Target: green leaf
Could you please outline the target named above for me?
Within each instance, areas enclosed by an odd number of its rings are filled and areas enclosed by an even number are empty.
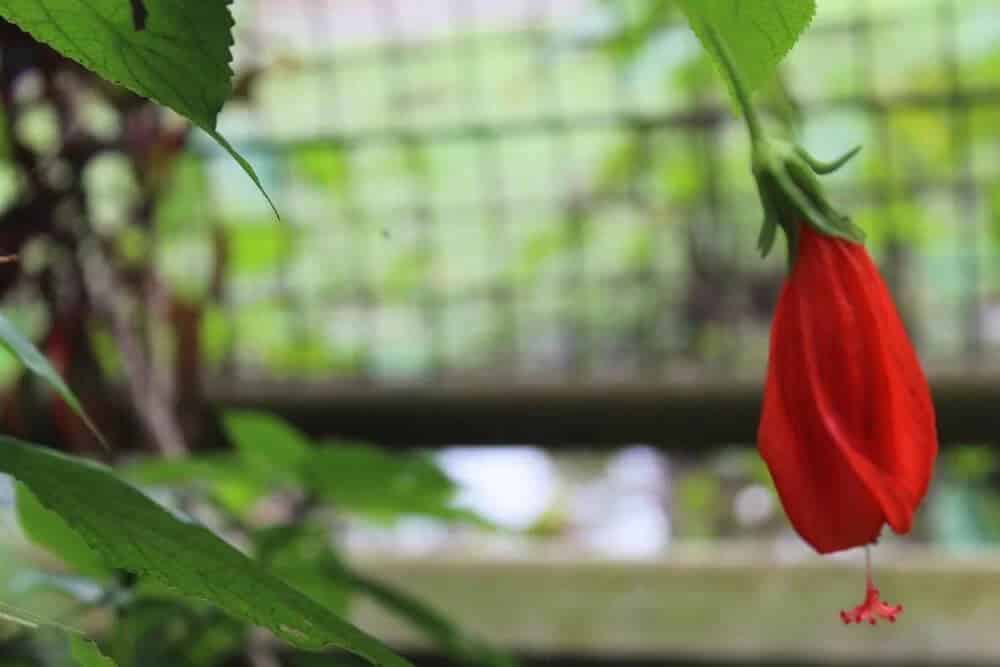
[[[254,537],[260,562],[285,581],[337,613],[346,613],[351,595],[351,585],[345,578],[344,567],[331,547],[329,526],[324,523],[320,525],[301,523],[272,526],[260,530]]]
[[[213,483],[226,483],[243,473],[236,458],[228,453],[223,454],[208,454],[174,459],[148,458],[126,465],[119,469],[120,474],[136,484],[155,486],[170,486],[190,483],[195,480]]]
[[[223,454],[204,455],[168,460],[153,458],[126,465],[119,472],[127,479],[142,486],[177,487],[204,487],[215,501],[238,516],[245,516],[262,497],[269,492],[271,479],[267,475],[250,470],[242,459],[228,452]]]
[[[316,492],[340,509],[380,520],[392,520],[407,515],[421,515],[449,519],[458,519],[482,522],[471,513],[454,508],[452,504],[457,487],[428,456],[420,455],[393,455],[369,445],[339,442],[313,450],[302,469],[303,481],[307,487]]]
[[[16,490],[16,505],[19,523],[23,531],[32,542],[62,559],[66,564],[71,566],[80,574],[103,576],[109,572],[101,558],[76,532],[72,530],[60,516],[42,505],[28,487],[18,482]]]
[[[107,442],[94,424],[85,413],[82,406],[77,398],[48,360],[37,348],[33,343],[22,335],[4,315],[0,314],[0,343],[28,369],[45,380],[85,423],[100,441],[107,447]]]
[[[202,128],[230,155],[251,179],[265,198],[277,218],[281,217],[274,203],[264,188],[262,183],[253,167],[214,127],[211,129],[203,126]]]
[[[680,0],[681,6],[700,41],[718,63],[719,57],[706,35],[705,24],[713,26],[727,46],[748,88],[752,91],[773,76],[778,65],[811,22],[816,12],[816,0]]]
[[[316,650],[339,647],[385,667],[404,667],[409,664],[384,645],[269,573],[266,569],[197,524],[182,521],[131,486],[118,479],[105,467],[0,435],[0,470],[27,484],[43,505],[60,515],[110,566],[145,576],[185,596],[214,604],[232,615],[264,627],[301,649]]]
[[[167,107],[188,118],[212,137],[234,158],[274,207],[253,168],[216,130],[217,115],[231,93],[231,55],[233,19],[229,9],[232,0],[143,0],[149,14],[145,30],[134,30],[130,3],[126,0],[4,0],[0,5],[0,16],[16,24],[35,38],[108,80]]]
[[[75,662],[78,667],[116,667],[116,663],[101,652],[97,645],[89,641],[78,635],[70,635],[70,653]]]
[[[306,436],[278,417],[251,411],[228,411],[224,418],[224,424],[239,453],[245,476],[272,483],[279,480],[302,484],[342,510],[379,520],[391,520],[407,515],[421,515],[453,520],[463,520],[487,526],[487,522],[473,513],[452,507],[457,487],[429,456],[421,454],[393,454],[363,443],[329,443],[324,446],[312,446]]]
[[[132,24],[129,3],[121,0],[6,0],[0,7],[0,15],[17,24],[34,37],[110,81],[171,108],[204,128],[213,129],[219,111],[230,94],[232,29],[233,21],[227,1],[204,2],[200,0],[145,0],[150,15],[146,30],[136,31]]]
[[[298,478],[298,473],[310,452],[311,448],[305,436],[282,420],[271,415],[252,411],[228,411],[223,419],[226,430],[238,451],[242,461],[252,472],[263,475],[265,479],[273,479],[278,476],[293,480]]]

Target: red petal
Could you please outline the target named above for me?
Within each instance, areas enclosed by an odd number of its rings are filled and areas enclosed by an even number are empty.
[[[927,490],[936,451],[934,412],[925,378],[883,281],[863,246],[817,234],[803,225],[795,267],[781,294],[772,327],[771,351],[759,437],[759,448],[770,469],[786,512],[798,532],[821,554],[873,542],[886,521],[900,534],[910,530],[913,513]]]

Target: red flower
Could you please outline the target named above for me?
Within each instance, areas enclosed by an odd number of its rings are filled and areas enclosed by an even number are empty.
[[[910,532],[914,513],[927,491],[937,450],[935,415],[926,379],[884,282],[863,245],[817,232],[808,223],[796,224],[798,238],[793,267],[780,296],[771,331],[770,356],[758,442],[761,455],[769,468],[784,508],[795,530],[822,554],[873,543],[886,523],[899,534]]]
[[[863,232],[829,203],[817,178],[841,168],[860,148],[855,148],[830,163],[818,160],[800,146],[768,137],[751,101],[750,92],[727,46],[710,22],[701,21],[699,35],[708,41],[730,81],[751,138],[753,172],[765,215],[757,246],[765,257],[771,250],[779,228],[785,233],[793,266],[779,300],[772,327],[769,364],[758,443],[787,515],[797,532],[821,554],[864,545],[866,549],[866,595],[861,604],[840,614],[844,623],[894,621],[903,607],[884,603],[872,580],[868,545],[876,541],[885,523],[898,533],[910,532],[914,513],[927,492],[937,452],[936,421],[927,382],[885,284],[862,244]]]

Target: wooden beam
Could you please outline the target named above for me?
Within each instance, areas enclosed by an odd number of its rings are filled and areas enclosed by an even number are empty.
[[[515,654],[516,662],[523,667],[941,667],[945,664],[955,667],[996,667],[987,659],[947,662],[924,658],[890,660],[877,657],[866,657],[848,660],[828,659],[807,655],[792,657],[785,655],[750,654],[741,658],[717,658],[710,655],[674,655],[640,658],[617,656],[563,655],[553,656],[542,654]],[[428,650],[402,653],[416,667],[468,667],[467,663],[461,663]]]
[[[771,545],[721,544],[716,550],[678,544],[661,559],[618,561],[524,553],[511,559],[437,553],[423,558],[359,551],[348,555],[358,568],[421,599],[450,618],[460,619],[463,629],[508,650],[569,663],[573,656],[587,656],[591,663],[618,664],[753,664],[963,664],[999,664],[1000,636],[995,630],[1000,611],[1000,563],[995,554],[956,557],[932,550],[879,548],[876,552],[876,582],[887,600],[905,604],[899,622],[875,627],[843,626],[838,611],[860,603],[865,582],[861,553],[851,553],[849,561],[799,553],[793,563],[778,563]],[[404,651],[430,650],[429,642],[405,622],[363,598],[352,606],[352,621]]]
[[[278,414],[312,435],[361,439],[398,446],[518,444],[596,446],[644,443],[685,450],[754,442],[761,403],[760,383],[724,382],[678,384],[621,383],[613,384],[439,384],[360,386],[252,381],[209,381],[205,391],[218,408],[260,409]],[[1000,377],[936,377],[932,382],[942,445],[1000,442]]]
[[[839,660],[826,660],[808,656],[791,657],[779,655],[749,655],[743,658],[716,659],[710,656],[668,656],[638,659],[624,657],[560,656],[554,658],[546,655],[516,655],[517,663],[523,667],[943,667],[942,662],[924,659],[888,660],[876,658],[863,658],[849,661]],[[467,667],[466,663],[459,663],[429,652],[403,654],[417,667]],[[955,667],[996,667],[987,660],[973,660],[945,664]]]

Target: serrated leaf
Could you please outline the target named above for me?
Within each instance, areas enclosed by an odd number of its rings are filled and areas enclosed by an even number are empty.
[[[107,447],[106,441],[95,425],[86,414],[78,399],[59,374],[34,344],[20,333],[6,317],[0,314],[0,344],[19,360],[26,368],[43,379],[84,422],[100,441]]]
[[[274,207],[253,168],[216,130],[217,115],[231,93],[231,55],[233,19],[229,7],[233,0],[143,0],[148,14],[144,30],[135,30],[131,6],[127,0],[4,0],[0,5],[0,17],[16,24],[35,38],[108,80],[167,107],[188,118],[216,140],[238,163]]]
[[[719,57],[706,34],[706,24],[712,25],[725,43],[749,90],[753,90],[773,76],[778,64],[784,58],[813,19],[816,9],[815,0],[680,0],[680,4],[699,40],[718,62]]]
[[[117,667],[115,662],[102,653],[96,644],[78,635],[70,635],[70,653],[77,667]]]
[[[44,506],[57,513],[112,567],[123,569],[153,580],[185,596],[213,604],[232,615],[267,628],[286,641],[305,650],[321,650],[338,647],[384,667],[408,667],[408,663],[376,640],[277,578],[267,570],[201,526],[182,521],[102,466],[0,435],[0,470],[25,483]]]
[[[144,0],[150,15],[145,31],[135,31],[128,2],[121,0],[5,0],[0,6],[0,14],[46,44],[110,81],[171,108],[206,129],[214,129],[217,114],[230,94],[232,30],[233,20],[229,10],[230,0]]]

